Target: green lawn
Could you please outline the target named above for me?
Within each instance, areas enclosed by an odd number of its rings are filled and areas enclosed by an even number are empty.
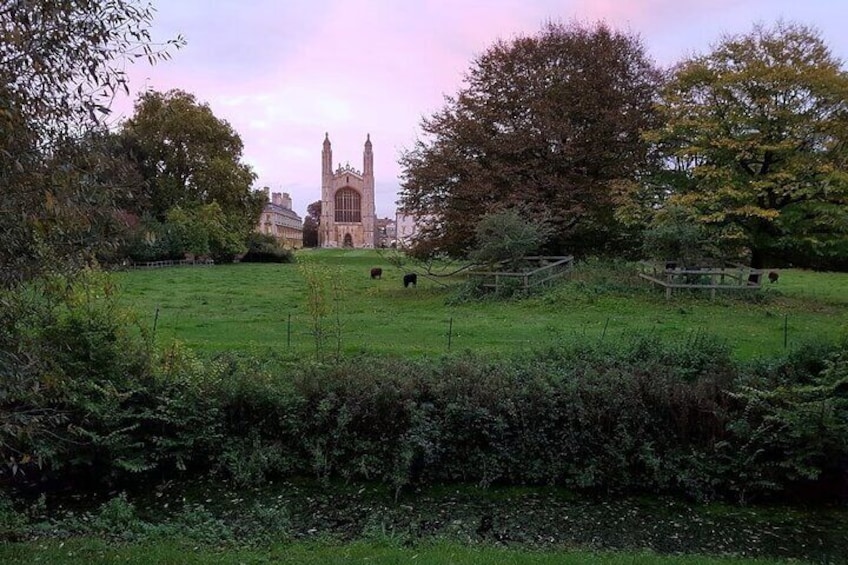
[[[297,543],[260,548],[217,548],[186,541],[171,541],[152,544],[118,544],[89,539],[62,540],[39,541],[22,544],[0,545],[0,563],[56,563],[89,565],[113,563],[150,564],[203,564],[218,563],[259,564],[264,563],[331,564],[424,564],[485,565],[492,564],[537,565],[750,565],[790,562],[777,560],[689,556],[664,556],[651,553],[599,553],[571,551],[533,551],[442,543],[413,548],[401,548],[381,544],[359,543],[338,545]]]
[[[813,339],[835,340],[845,336],[848,323],[848,273],[816,273],[798,270],[782,270],[779,282],[746,296],[727,295],[711,301],[707,294],[676,295],[667,302],[662,291],[632,279],[630,289],[583,271],[548,293],[520,300],[469,302],[450,301],[463,278],[431,279],[420,275],[418,288],[403,288],[403,270],[393,267],[375,251],[320,250],[299,252],[298,262],[317,264],[338,282],[338,292],[328,291],[328,299],[338,298],[338,317],[330,314],[323,322],[326,333],[334,335],[340,327],[340,338],[328,338],[324,349],[402,355],[441,354],[450,349],[501,352],[532,349],[553,342],[572,339],[615,340],[635,334],[657,334],[664,338],[684,340],[701,331],[725,338],[741,359],[783,353],[785,337],[789,348]],[[306,286],[299,264],[236,264],[211,267],[182,267],[154,270],[136,270],[117,275],[125,303],[133,306],[147,326],[152,328],[157,311],[156,336],[160,343],[176,339],[200,351],[273,349],[281,353],[302,354],[315,350]],[[380,265],[384,272],[382,280],[371,280],[368,269]]]

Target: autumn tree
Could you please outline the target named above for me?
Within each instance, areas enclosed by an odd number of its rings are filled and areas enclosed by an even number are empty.
[[[848,75],[816,31],[803,25],[781,22],[769,28],[758,24],[749,34],[724,37],[708,54],[687,59],[676,66],[662,92],[662,109],[666,123],[647,137],[665,150],[673,174],[668,205],[688,209],[691,219],[713,229],[744,238],[753,267],[777,263],[780,256],[848,264],[848,136]]]
[[[319,200],[308,205],[307,210],[307,214],[304,219],[303,230],[303,243],[304,247],[317,247],[319,243],[318,238],[322,206],[322,202]]]
[[[264,203],[264,195],[251,189],[256,176],[248,165],[242,162],[243,144],[241,138],[228,122],[216,117],[208,105],[200,103],[193,95],[178,89],[165,93],[150,91],[142,94],[137,101],[134,114],[124,125],[121,133],[126,154],[135,162],[143,179],[143,192],[127,202],[129,210],[139,215],[148,214],[161,221],[166,220],[170,211],[176,207],[186,210],[216,203],[224,215],[225,228],[238,239],[244,241],[256,225]]]
[[[590,26],[549,23],[535,36],[497,42],[472,63],[463,88],[454,96],[446,98],[445,107],[421,122],[424,137],[401,155],[402,181],[400,204],[405,213],[429,219],[419,239],[418,251],[423,254],[446,253],[463,256],[473,242],[475,226],[484,215],[519,206],[533,218],[548,218],[553,231],[548,246],[550,251],[580,253],[603,252],[631,245],[615,215],[615,197],[622,183],[632,182],[645,172],[650,162],[649,144],[642,139],[643,131],[657,126],[653,104],[659,76],[637,36],[612,30],[605,24]]]
[[[9,287],[47,272],[72,272],[75,266],[86,264],[107,241],[94,220],[110,209],[114,186],[99,181],[108,156],[90,132],[104,128],[109,104],[115,93],[126,89],[125,64],[138,57],[152,61],[168,57],[168,47],[180,47],[181,38],[158,47],[150,42],[149,29],[153,13],[149,3],[132,0],[10,0],[0,3],[0,242],[0,285]]]

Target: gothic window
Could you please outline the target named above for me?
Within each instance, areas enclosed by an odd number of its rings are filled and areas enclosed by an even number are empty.
[[[350,188],[343,188],[336,193],[335,198],[335,222],[361,222],[361,198],[358,192]]]

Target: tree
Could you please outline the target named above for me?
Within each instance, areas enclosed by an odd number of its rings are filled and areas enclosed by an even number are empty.
[[[223,225],[235,238],[244,242],[255,227],[265,203],[264,193],[252,191],[251,186],[256,176],[248,165],[241,162],[243,145],[240,137],[227,122],[216,117],[208,105],[199,103],[193,95],[179,90],[166,93],[151,91],[142,94],[137,101],[134,114],[124,125],[121,133],[126,153],[136,164],[144,180],[143,193],[132,199],[126,199],[131,211],[139,215],[147,214],[164,221],[172,209],[178,207],[187,210],[217,203],[223,215]]]
[[[97,304],[111,289],[79,271],[79,267],[92,264],[97,253],[113,241],[107,220],[113,210],[115,188],[110,179],[113,170],[103,133],[110,98],[125,86],[124,64],[139,56],[152,62],[169,56],[150,42],[148,30],[153,11],[149,4],[130,0],[4,0],[0,5],[0,290],[0,456],[7,471],[49,462],[58,454],[49,444],[79,447],[78,426],[69,425],[62,398],[74,398],[90,407],[111,385],[107,373],[135,380],[146,370],[135,362],[144,356],[141,334],[136,331],[121,332],[123,317],[110,307],[99,309]],[[84,380],[93,396],[85,399],[76,386]],[[131,348],[120,334],[139,337]],[[180,47],[180,39],[168,45]]]
[[[493,264],[504,261],[510,269],[519,269],[524,258],[530,254],[538,251],[545,243],[551,232],[545,223],[529,221],[515,208],[485,215],[475,227],[475,247],[469,252],[469,258],[474,262]]]
[[[676,66],[662,92],[662,109],[667,124],[647,136],[664,150],[676,176],[669,187],[672,192],[668,205],[686,207],[694,218],[706,226],[743,234],[754,268],[778,261],[777,256],[791,252],[798,256],[840,255],[848,265],[848,136],[848,76],[816,31],[803,25],[781,22],[770,28],[759,25],[746,35],[724,37],[708,55],[692,57]]]
[[[48,272],[72,273],[75,267],[88,263],[108,235],[93,220],[111,209],[113,186],[100,180],[108,157],[91,132],[102,129],[112,95],[126,87],[125,63],[137,57],[145,57],[151,62],[168,57],[167,47],[183,45],[180,38],[159,48],[151,43],[148,30],[152,15],[151,5],[131,0],[64,0],[40,1],[8,0],[0,5],[0,241],[0,286],[10,287]]]
[[[653,103],[660,76],[647,57],[639,38],[612,30],[604,24],[586,27],[548,23],[537,36],[497,42],[473,62],[464,86],[456,96],[447,98],[445,107],[420,123],[425,136],[401,155],[402,175],[401,208],[409,214],[430,219],[418,242],[425,255],[444,252],[461,256],[468,251],[478,220],[491,211],[522,205],[532,218],[549,217],[553,231],[549,250],[585,253],[610,250],[630,244],[614,214],[617,186],[642,176],[650,163],[649,144],[642,139],[642,131],[656,126]]]
[[[318,237],[322,207],[322,202],[319,200],[308,205],[307,210],[307,215],[304,219],[303,234],[303,241],[304,247],[317,247],[319,243]]]

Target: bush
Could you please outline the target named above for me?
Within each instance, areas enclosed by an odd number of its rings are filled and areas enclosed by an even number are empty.
[[[0,358],[9,377],[0,382],[0,447],[4,461],[14,462],[1,473],[31,480],[46,475],[67,484],[87,475],[118,482],[216,473],[246,487],[276,478],[311,474],[321,478],[378,481],[399,489],[418,484],[469,482],[484,485],[552,485],[606,492],[674,493],[700,499],[744,500],[785,495],[801,484],[833,497],[845,492],[848,455],[848,346],[812,346],[776,360],[744,364],[733,361],[726,344],[700,332],[676,344],[638,336],[619,344],[599,342],[557,346],[530,354],[494,359],[467,354],[439,359],[341,358],[330,364],[266,365],[260,359],[229,354],[203,360],[177,344],[153,354],[141,328],[129,332],[117,308],[92,285],[66,290],[27,289],[3,297]],[[112,521],[133,518],[118,501],[108,508]],[[285,521],[284,514],[266,519]]]
[[[59,278],[5,294],[0,336],[0,360],[7,378],[0,380],[0,455],[9,465],[0,469],[0,477],[30,482],[52,477],[62,481],[122,481],[144,471],[164,473],[187,467],[188,462],[205,455],[218,440],[214,435],[215,407],[199,379],[207,365],[199,364],[183,379],[175,370],[156,367],[153,349],[144,327],[118,306],[108,277],[94,272],[74,281]],[[166,350],[164,365],[171,358]]]
[[[248,248],[247,252],[241,260],[243,262],[260,262],[289,263],[294,262],[294,255],[292,251],[283,247],[277,239],[270,235],[258,233],[252,233],[248,238],[247,244]]]

